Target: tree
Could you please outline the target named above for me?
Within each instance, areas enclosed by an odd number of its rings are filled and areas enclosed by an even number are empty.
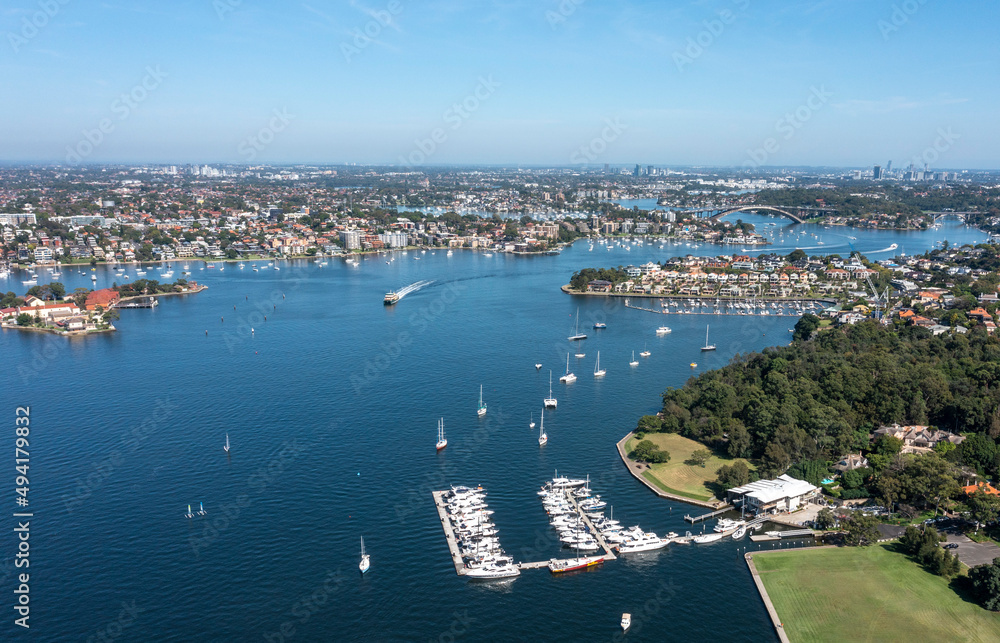
[[[819,326],[820,318],[814,315],[807,313],[801,317],[795,325],[793,335],[793,340],[807,340]]]
[[[779,443],[769,443],[765,449],[762,461],[762,475],[769,477],[775,477],[785,471],[789,466],[791,461],[788,453]]]
[[[824,530],[831,529],[836,526],[837,520],[832,510],[827,507],[823,507],[817,514],[816,520],[815,520],[817,527]]]
[[[662,426],[662,421],[657,415],[645,415],[639,418],[637,425],[637,431],[647,432],[657,432],[661,430]]]
[[[846,530],[845,543],[850,546],[868,546],[874,544],[878,541],[880,535],[877,529],[878,521],[874,516],[867,515],[860,512],[854,512],[851,516],[842,521],[842,525]]]
[[[631,459],[638,462],[657,463],[664,463],[670,460],[670,453],[661,449],[650,440],[646,439],[640,441],[629,455]]]
[[[1000,518],[1000,496],[992,495],[986,493],[980,489],[969,496],[966,503],[971,515],[977,522],[976,532],[978,533],[979,525],[993,522]]]
[[[705,467],[708,460],[712,455],[710,451],[706,449],[698,449],[692,453],[688,462],[696,466]]]
[[[846,489],[857,489],[863,486],[864,482],[864,478],[861,472],[855,469],[847,471],[843,474],[841,482],[843,487]]]
[[[747,484],[750,479],[750,471],[746,462],[742,460],[737,460],[731,465],[724,465],[720,467],[717,473],[717,481],[723,488],[728,489],[739,487]]]
[[[33,322],[33,318],[31,314],[27,313],[22,313],[17,316],[16,321],[19,326],[30,326]]]
[[[891,457],[899,454],[904,446],[903,440],[887,434],[883,434],[875,441],[873,445],[875,453]]]
[[[968,577],[971,582],[974,594],[985,609],[993,611],[1000,611],[1000,558],[995,558],[991,564],[985,564],[974,567],[968,572]]]

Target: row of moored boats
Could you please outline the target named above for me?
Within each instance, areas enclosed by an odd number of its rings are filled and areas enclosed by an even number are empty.
[[[520,575],[520,570],[499,544],[498,531],[491,517],[494,513],[486,504],[486,491],[480,487],[473,488],[462,486],[453,486],[443,497],[459,550],[465,564],[465,575],[471,579],[491,580],[516,577]]]

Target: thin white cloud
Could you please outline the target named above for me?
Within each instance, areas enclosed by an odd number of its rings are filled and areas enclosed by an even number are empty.
[[[968,102],[970,98],[958,98],[947,96],[943,96],[931,99],[913,99],[901,96],[895,96],[882,99],[854,99],[832,104],[834,108],[852,116],[867,114],[884,114],[898,111],[919,109],[923,108],[957,104]]]

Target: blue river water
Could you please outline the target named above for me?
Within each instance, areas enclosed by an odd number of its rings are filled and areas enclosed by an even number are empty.
[[[649,245],[607,250],[580,241],[557,256],[520,257],[459,250],[363,257],[355,266],[339,260],[280,262],[280,270],[225,265],[225,270],[190,261],[192,278],[210,287],[198,295],[163,298],[155,310],[122,310],[117,334],[71,339],[8,330],[0,333],[3,372],[0,411],[7,416],[9,510],[14,509],[13,432],[15,406],[30,406],[30,588],[32,637],[40,641],[85,640],[213,641],[620,640],[620,613],[634,614],[627,640],[776,640],[741,555],[748,541],[684,546],[613,561],[586,573],[553,578],[546,570],[527,570],[513,582],[477,585],[456,577],[430,492],[454,484],[483,484],[504,548],[517,560],[544,560],[561,554],[535,491],[553,472],[591,478],[591,487],[613,505],[615,518],[660,533],[689,529],[682,517],[700,509],[658,498],[626,473],[613,446],[641,415],[657,411],[662,391],[744,352],[787,342],[794,317],[710,317],[715,353],[701,354],[706,317],[663,316],[622,308],[616,300],[568,297],[558,290],[579,267],[637,264],[678,254],[721,254],[720,246]],[[815,252],[849,252],[846,236],[861,252],[872,253],[896,243],[912,255],[946,238],[953,244],[985,240],[985,234],[950,220],[938,231],[902,233],[796,226],[824,241]],[[13,518],[7,517],[0,542],[0,585],[9,598],[15,586]],[[558,409],[545,415],[549,444],[540,450],[528,420],[539,415],[552,370]],[[585,359],[569,358],[578,382],[560,385],[578,309]],[[782,249],[815,245],[816,238],[780,239],[785,221],[748,215],[759,226],[772,221]],[[433,283],[384,308],[382,293],[423,279]],[[91,285],[89,269],[63,273],[67,288]],[[435,454],[436,423],[443,416],[450,445]],[[373,567],[364,578],[357,571],[362,535]],[[0,628],[4,640],[13,640],[15,611],[9,606]],[[98,288],[121,280],[110,267],[97,268]],[[490,412],[481,420],[475,413],[481,384]],[[607,375],[602,381],[591,376],[598,350]],[[627,362],[645,347],[652,352],[634,369]],[[17,273],[0,290],[24,291]],[[674,329],[668,336],[653,333],[664,321]],[[227,433],[233,450],[222,451]]]

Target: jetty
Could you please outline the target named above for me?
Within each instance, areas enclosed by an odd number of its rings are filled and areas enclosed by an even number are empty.
[[[432,494],[445,534],[448,547],[455,566],[456,572],[459,576],[465,575],[467,571],[459,549],[453,526],[444,501],[444,496],[448,491],[433,491]]]
[[[606,561],[615,560],[616,557],[600,532],[593,524],[589,517],[581,510],[577,501],[571,490],[567,489],[564,492],[566,497],[573,506],[578,515],[592,533],[600,546],[605,552],[604,558]]]
[[[117,302],[111,307],[118,309],[133,309],[154,308],[159,305],[158,299],[154,297],[147,297],[149,298],[125,300]]]
[[[715,511],[697,516],[685,515],[684,520],[692,524],[713,518],[734,509],[732,505],[727,505]]]

